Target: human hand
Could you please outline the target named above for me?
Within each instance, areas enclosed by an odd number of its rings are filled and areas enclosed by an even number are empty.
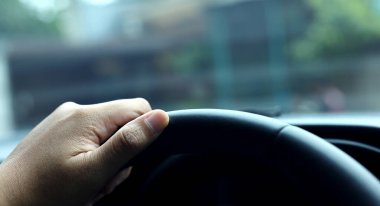
[[[167,125],[169,120],[167,114],[160,110],[151,111],[151,107],[145,99],[137,99],[119,100],[105,103],[90,105],[80,105],[73,103],[66,103],[62,105],[35,127],[0,166],[0,205],[91,205],[96,200],[113,190],[116,185],[121,183],[130,173],[130,169],[123,169],[124,165],[138,153],[148,146],[161,132]]]

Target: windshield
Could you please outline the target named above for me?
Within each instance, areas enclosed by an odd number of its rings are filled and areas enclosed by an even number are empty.
[[[13,131],[31,128],[63,102],[72,101],[81,104],[89,104],[123,98],[143,97],[150,101],[152,107],[170,110],[193,108],[220,108],[255,111],[291,113],[317,113],[379,111],[380,107],[380,96],[378,92],[380,31],[380,0],[374,0],[207,0],[194,0],[188,1],[168,0],[1,0],[0,8],[0,131]]]

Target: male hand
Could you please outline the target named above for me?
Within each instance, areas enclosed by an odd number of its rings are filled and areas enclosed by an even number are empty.
[[[90,105],[80,105],[73,103],[66,103],[62,105],[33,129],[0,166],[0,205],[82,205],[91,204],[106,194],[112,191],[114,187],[122,182],[130,174],[130,169],[123,169],[124,165],[138,153],[148,146],[161,132],[167,125],[169,120],[167,114],[160,110],[151,111],[151,107],[146,100],[140,98],[136,99],[120,100],[105,103]]]

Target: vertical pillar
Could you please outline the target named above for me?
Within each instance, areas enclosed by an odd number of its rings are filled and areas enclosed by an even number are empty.
[[[290,108],[289,89],[289,81],[287,64],[285,50],[286,52],[286,37],[284,17],[283,8],[283,1],[279,0],[268,0],[266,4],[266,13],[267,31],[269,46],[269,68],[271,73],[272,79],[272,86],[274,98],[274,102],[281,107],[283,111],[288,112]]]
[[[230,107],[231,101],[230,102],[232,87],[232,69],[231,58],[229,48],[229,42],[228,35],[229,37],[228,23],[222,9],[218,7],[211,10],[210,15],[210,37],[211,47],[213,55],[214,67],[214,72],[216,91],[217,105],[222,108],[226,108]]]
[[[13,112],[11,104],[11,96],[10,85],[9,70],[7,62],[6,50],[6,46],[4,43],[0,42],[0,133],[5,134],[3,133],[11,132],[14,128],[13,116]],[[0,138],[4,136],[0,135]]]

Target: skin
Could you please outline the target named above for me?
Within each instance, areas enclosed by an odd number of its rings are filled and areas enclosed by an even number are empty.
[[[128,161],[145,148],[157,137],[168,124],[168,115],[162,110],[152,110],[148,102],[142,98],[132,99],[121,100],[91,105],[80,105],[73,103],[65,103],[58,108],[31,131],[0,166],[0,205],[91,205],[105,195],[109,193],[119,184],[129,176],[131,168],[122,169]]]

